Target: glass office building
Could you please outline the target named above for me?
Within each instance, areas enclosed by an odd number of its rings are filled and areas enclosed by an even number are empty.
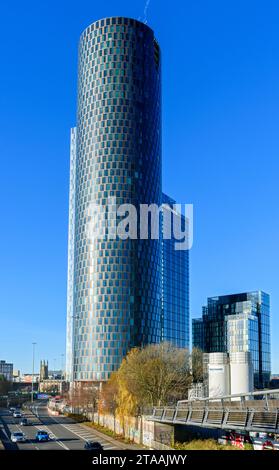
[[[258,389],[260,382],[259,371],[260,367],[259,356],[259,328],[257,316],[251,313],[250,305],[248,306],[243,305],[243,307],[237,315],[230,315],[225,318],[225,323],[226,339],[227,343],[226,346],[228,353],[249,352],[253,364],[254,384]]]
[[[189,348],[189,250],[175,250],[175,240],[173,236],[169,239],[162,238],[162,323],[161,340],[170,342],[177,347]],[[166,216],[166,211],[172,211],[176,201],[163,193],[162,198],[163,209],[162,214],[162,230],[164,230],[165,224],[169,224],[170,218]],[[181,227],[184,232],[187,219],[181,214]],[[171,216],[175,217],[174,212]]]
[[[78,87],[78,101],[76,135],[72,143],[71,175],[75,175],[70,185],[69,268],[68,279],[67,379],[79,381],[105,381],[113,371],[117,369],[129,349],[133,346],[159,342],[161,335],[161,240],[122,240],[118,239],[90,240],[87,235],[88,208],[92,202],[107,207],[113,197],[117,206],[121,204],[161,204],[162,193],[161,182],[161,77],[160,50],[152,30],[146,25],[133,19],[114,17],[98,21],[89,26],[81,35],[79,48]]]
[[[4,360],[0,360],[0,376],[2,376],[8,381],[12,381],[13,379],[13,365],[12,363],[8,363]]]
[[[264,388],[269,386],[271,369],[270,346],[270,304],[269,295],[261,291],[208,298],[207,307],[203,307],[202,319],[193,319],[192,324],[192,341],[194,347],[198,347],[207,353],[216,352],[250,352],[252,358],[254,373],[254,384],[255,388]]]
[[[77,125],[71,132],[70,187],[69,210],[67,325],[67,351],[66,368],[68,381],[104,381],[117,369],[129,350],[134,347],[167,340],[178,346],[188,347],[189,341],[189,311],[188,252],[174,251],[173,240],[163,243],[161,229],[157,239],[129,238],[125,240],[106,236],[102,239],[89,239],[88,234],[89,208],[92,203],[111,208],[112,200],[115,209],[122,204],[132,204],[138,209],[140,204],[154,204],[161,206],[163,200],[175,202],[162,194],[161,171],[161,59],[159,46],[152,31],[147,25],[133,19],[118,17],[113,17],[97,21],[84,30],[80,38],[79,51]],[[108,213],[108,223],[111,229],[110,208]],[[159,224],[163,223],[160,215]]]
[[[202,350],[203,351],[205,351],[205,348],[204,343],[205,345],[204,336],[204,322],[202,318],[194,318],[196,319],[192,319],[192,346]]]

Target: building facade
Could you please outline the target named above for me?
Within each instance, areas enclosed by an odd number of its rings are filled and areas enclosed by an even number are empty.
[[[70,173],[69,196],[69,215],[68,238],[68,258],[67,293],[67,321],[66,344],[66,373],[68,381],[72,383],[73,377],[73,359],[74,347],[73,349],[75,319],[74,314],[74,260],[75,238],[75,196],[76,192],[75,188],[76,176],[76,151],[77,147],[76,136],[76,128],[72,128],[70,138]]]
[[[3,376],[6,380],[11,381],[13,380],[13,365],[12,363],[8,363],[4,360],[0,360],[0,376]]]
[[[134,204],[137,208],[140,203],[161,203],[161,89],[160,52],[152,30],[147,26],[135,20],[120,17],[106,19],[95,22],[82,33],[79,46],[78,99],[75,160],[72,164],[75,181],[71,182],[74,189],[74,211],[71,215],[74,238],[71,242],[73,283],[72,290],[72,306],[68,307],[68,328],[69,338],[67,348],[72,350],[72,364],[66,364],[74,380],[106,380],[111,372],[118,368],[122,359],[132,346],[160,341],[161,298],[160,240],[131,240],[107,239],[90,241],[87,236],[88,208],[92,202],[108,207],[113,197],[117,206],[124,203]]]
[[[207,353],[228,352],[229,354],[243,352],[249,352],[252,360],[254,375],[254,387],[261,389],[269,386],[271,369],[270,346],[270,302],[269,295],[261,291],[208,298],[207,306],[203,308],[203,314],[201,319],[194,319],[192,322],[192,341],[194,347],[198,347]]]
[[[161,58],[160,49],[153,32],[147,25],[133,19],[118,17],[113,17],[97,21],[84,30],[80,38],[79,53],[77,126],[71,132],[68,267],[67,320],[67,346],[66,369],[68,381],[105,381],[118,368],[123,358],[132,347],[168,340],[185,347],[189,342],[189,308],[188,277],[184,282],[182,275],[188,276],[188,257],[181,254],[170,255],[171,246],[163,245],[161,230],[157,239],[108,237],[108,228],[112,229],[111,211],[122,204],[132,204],[137,210],[141,204],[162,206],[161,120]],[[93,203],[106,208],[108,227],[104,228],[88,210]],[[102,239],[88,237],[88,222],[93,220],[105,235]],[[169,275],[170,288],[163,278],[172,265],[179,273]],[[171,316],[175,325],[175,332],[171,332]]]
[[[169,239],[162,237],[162,321],[161,340],[170,342],[175,346],[189,349],[189,250],[176,250],[175,245],[176,241],[173,236]],[[170,222],[170,218],[165,216],[167,211],[172,211],[176,202],[171,198],[163,193],[162,198],[163,209],[162,212],[162,231],[164,231],[164,225]],[[181,227],[184,232],[187,220],[182,214]],[[171,216],[175,217],[174,212]]]
[[[48,379],[48,361],[42,360],[44,361],[40,361],[40,381],[42,381]]]

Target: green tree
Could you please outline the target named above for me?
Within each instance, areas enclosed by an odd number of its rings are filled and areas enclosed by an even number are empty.
[[[8,393],[8,391],[10,391],[12,387],[12,383],[6,379],[3,375],[0,375],[0,395],[7,395]]]

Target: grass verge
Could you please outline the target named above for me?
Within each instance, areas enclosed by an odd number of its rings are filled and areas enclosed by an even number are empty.
[[[222,445],[213,439],[196,439],[191,441],[182,443],[177,443],[177,441],[174,445],[174,449],[179,450],[231,450],[243,450],[231,445]]]
[[[123,436],[125,435],[120,435],[115,433],[111,430],[108,428],[96,423],[86,421],[86,422],[82,423],[89,427],[95,429],[100,432],[114,439],[124,443],[128,443],[132,444],[134,442]]]
[[[87,418],[85,416],[77,414],[70,413],[66,413],[65,416],[72,418],[75,422],[79,423],[83,423],[87,421]]]

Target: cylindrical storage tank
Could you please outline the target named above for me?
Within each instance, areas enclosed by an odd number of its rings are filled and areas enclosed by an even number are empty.
[[[215,398],[225,396],[230,394],[230,368],[229,361],[227,353],[210,353],[209,356],[208,372],[209,392],[209,398]]]
[[[252,392],[253,390],[253,366],[250,352],[235,352],[230,354],[230,370],[231,390],[231,394],[233,395]]]

